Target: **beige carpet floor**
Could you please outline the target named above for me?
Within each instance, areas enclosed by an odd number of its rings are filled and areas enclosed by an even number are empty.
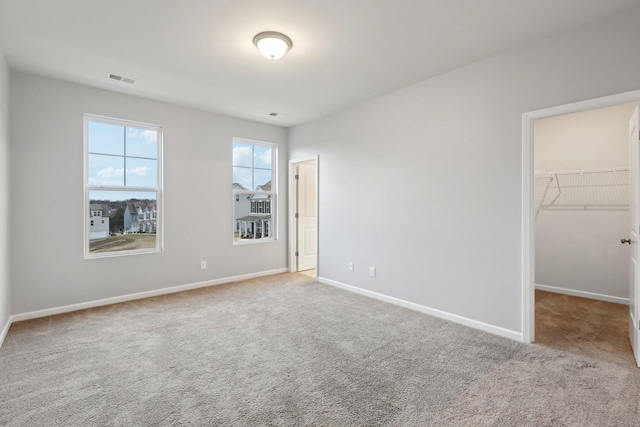
[[[16,323],[12,327],[0,352],[0,426],[298,426],[640,426],[640,370],[618,359],[541,344],[526,345],[314,282],[303,274],[286,274]]]
[[[536,343],[578,355],[583,355],[627,366],[633,367],[635,362],[628,336],[628,306],[624,305],[536,290]]]
[[[312,269],[308,270],[301,271],[298,273],[311,277],[315,279],[316,275],[316,269]]]

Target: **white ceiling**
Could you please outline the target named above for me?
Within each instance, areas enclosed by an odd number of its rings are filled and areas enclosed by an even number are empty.
[[[0,45],[11,68],[111,90],[167,101],[234,116],[286,126],[298,124],[538,39],[640,5],[639,0],[233,0],[0,0]],[[283,32],[293,40],[293,49],[283,58],[272,62],[261,56],[251,42],[255,34],[269,30]],[[107,71],[138,80],[133,86],[106,80]],[[268,115],[272,112],[280,113],[276,118]]]

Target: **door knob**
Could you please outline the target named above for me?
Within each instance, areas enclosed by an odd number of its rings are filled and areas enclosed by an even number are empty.
[[[621,243],[623,244],[626,243],[631,244],[631,240],[629,239],[621,239]]]

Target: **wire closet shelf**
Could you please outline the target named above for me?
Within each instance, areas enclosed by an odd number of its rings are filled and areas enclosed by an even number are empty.
[[[590,209],[609,210],[624,210],[629,209],[630,199],[630,174],[628,168],[592,170],[557,172],[550,172],[535,171],[534,194],[535,218],[543,210],[586,210]]]

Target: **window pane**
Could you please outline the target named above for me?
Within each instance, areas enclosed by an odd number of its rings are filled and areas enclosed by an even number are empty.
[[[233,167],[233,183],[236,183],[240,185],[246,190],[253,190],[252,172],[252,168]]]
[[[126,179],[126,186],[156,188],[157,184],[157,160],[151,160],[132,158],[127,158]]]
[[[272,171],[270,170],[254,169],[254,183],[255,185],[254,190],[271,191],[271,187]]]
[[[254,145],[254,167],[257,168],[268,169],[272,169],[272,148],[269,146]]]
[[[237,166],[252,167],[253,147],[251,144],[233,143],[233,166]]]
[[[156,238],[156,233],[161,233],[162,213],[158,213],[157,202],[162,190],[159,175],[162,169],[161,158],[161,128],[143,124],[127,126],[128,122],[110,119],[110,123],[103,123],[101,119],[85,115],[86,131],[85,138],[86,180],[89,200],[85,208],[85,232],[87,240],[85,244],[85,257],[99,257],[113,252],[123,255],[130,251],[138,251],[147,252],[161,250],[162,237]],[[128,191],[133,187],[139,187],[149,191]]]
[[[89,212],[100,212],[100,221],[90,221],[88,233],[89,239],[89,252],[93,253],[136,250],[141,249],[152,249],[157,247],[157,239],[156,235],[157,227],[157,192],[98,191],[94,190],[89,192]]]
[[[236,243],[251,241],[258,241],[262,239],[274,239],[273,233],[272,214],[275,208],[271,205],[272,195],[264,193],[274,191],[272,184],[276,159],[273,158],[276,150],[276,144],[245,142],[241,140],[234,140],[232,144],[233,156],[232,164],[233,176],[233,188],[234,192],[241,190],[251,191],[251,194],[235,194],[234,201],[234,238]]]
[[[236,195],[236,197],[233,205],[234,207],[234,238],[239,238],[243,227],[245,225],[240,219],[244,218],[249,216],[251,211],[251,204],[250,195],[244,194]]]
[[[88,157],[88,184],[91,186],[120,186],[124,185],[124,158],[122,157],[91,154]]]
[[[115,125],[89,121],[88,124],[88,151],[92,153],[124,155],[124,126]]]
[[[132,156],[156,159],[157,157],[157,132],[152,130],[140,129],[128,127],[126,129],[126,156]]]
[[[273,217],[270,215],[272,195],[257,194],[245,194],[239,195],[239,198],[234,198],[234,238],[244,240],[257,240],[265,238],[273,238],[272,232],[273,228],[272,225]]]

